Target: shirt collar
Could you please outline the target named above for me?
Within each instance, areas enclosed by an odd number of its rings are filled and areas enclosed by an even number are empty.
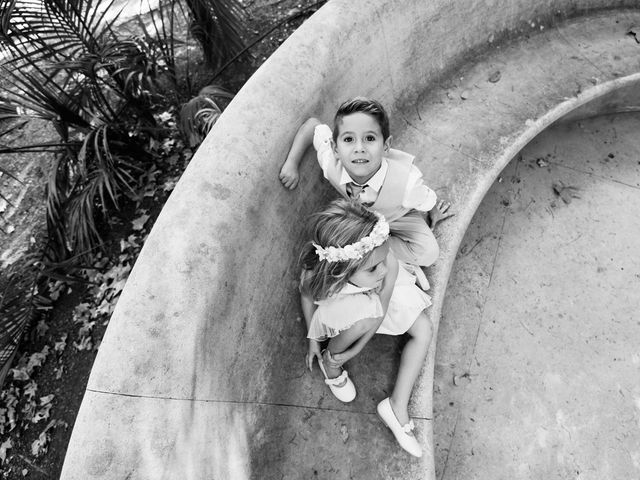
[[[374,175],[366,184],[375,191],[379,192],[383,184],[388,168],[388,164],[387,159],[383,157],[380,168]],[[356,183],[348,173],[345,168],[341,164],[341,170],[340,185],[345,185],[351,182]]]
[[[339,292],[340,295],[344,295],[360,293],[367,292],[368,292],[374,289],[370,287],[359,287],[351,283],[347,283]]]

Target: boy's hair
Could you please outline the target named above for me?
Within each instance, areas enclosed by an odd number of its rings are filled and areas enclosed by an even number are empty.
[[[342,103],[339,107],[334,117],[333,138],[334,142],[337,141],[339,130],[339,123],[344,116],[356,113],[364,113],[373,117],[380,126],[384,141],[390,136],[389,118],[383,106],[377,101],[363,97],[356,97]]]
[[[378,221],[378,216],[358,203],[345,199],[339,199],[332,202],[323,210],[314,214],[310,218],[311,222],[310,233],[311,240],[306,243],[301,252],[300,261],[303,271],[301,283],[301,292],[309,295],[315,300],[322,300],[338,292],[348,281],[352,274],[356,272],[370,257],[373,250],[364,255],[361,259],[356,259],[343,262],[335,262],[321,261],[315,251],[314,243],[323,247],[333,246],[342,247],[352,244],[369,235],[373,230]]]

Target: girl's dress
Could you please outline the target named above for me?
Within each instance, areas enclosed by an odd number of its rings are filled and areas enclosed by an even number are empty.
[[[322,341],[336,336],[342,331],[346,330],[359,320],[367,318],[373,318],[382,316],[382,306],[378,295],[373,289],[358,287],[352,284],[347,284],[341,291],[325,299],[314,302],[317,306],[310,324],[307,338]],[[398,274],[394,287],[386,315],[376,333],[391,335],[399,335],[405,333],[413,324],[420,313],[431,304],[431,297],[415,285],[416,277],[406,269],[401,261]]]

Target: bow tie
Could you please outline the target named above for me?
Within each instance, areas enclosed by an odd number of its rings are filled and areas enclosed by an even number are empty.
[[[364,190],[370,186],[368,184],[360,185],[354,182],[349,182],[346,186],[346,191],[350,199],[357,201],[360,201],[360,197]],[[374,202],[360,202],[366,207],[370,207]]]
[[[360,185],[354,182],[349,182],[346,186],[346,190],[348,195],[351,199],[358,200],[363,190],[369,186],[367,184],[363,185]]]

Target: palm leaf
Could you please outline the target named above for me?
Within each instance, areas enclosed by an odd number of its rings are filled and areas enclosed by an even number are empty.
[[[222,112],[222,108],[220,104],[220,100],[231,100],[234,95],[217,85],[210,85],[200,90],[199,95],[183,105],[180,111],[180,128],[189,146],[194,147],[198,145],[202,142],[213,126]]]
[[[114,38],[113,27],[121,11],[116,13],[108,22],[104,21],[105,15],[111,8],[115,0],[110,1],[106,8],[100,6],[100,2],[95,3],[89,0],[0,0],[0,13],[3,19],[0,37],[16,59],[29,58],[32,64],[44,60],[53,61],[73,57],[81,52],[95,52],[106,39]]]
[[[200,43],[207,64],[213,69],[217,68],[243,49],[244,45],[243,38],[246,34],[244,10],[237,0],[185,0],[192,15],[190,30],[194,38]]]

